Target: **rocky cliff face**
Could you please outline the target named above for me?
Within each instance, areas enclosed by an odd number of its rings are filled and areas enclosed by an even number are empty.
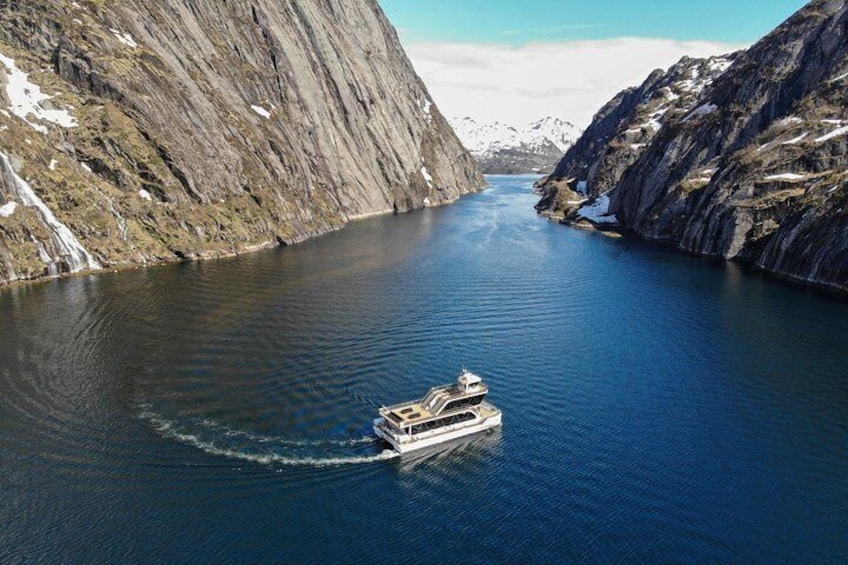
[[[577,211],[588,197],[596,197],[610,190],[616,185],[627,168],[635,162],[653,140],[666,121],[688,113],[698,101],[704,89],[708,86],[729,67],[736,55],[730,55],[705,59],[684,58],[666,71],[657,69],[639,87],[629,88],[619,93],[596,114],[591,125],[559,161],[551,174],[537,184],[544,195],[537,208],[549,214],[567,217]]]
[[[456,138],[411,67],[376,0],[213,1],[209,0],[30,1],[0,4],[0,250],[0,283],[109,266],[225,255],[299,240],[334,229],[360,216],[447,203],[484,185],[478,166]]]
[[[751,262],[765,270],[802,282],[848,291],[848,100],[846,96],[848,81],[848,7],[843,0],[814,0],[765,38],[736,58],[733,64],[699,95],[697,103],[687,112],[668,118],[636,160],[622,173],[609,194],[609,211],[623,224],[647,238],[668,242],[688,252]]]

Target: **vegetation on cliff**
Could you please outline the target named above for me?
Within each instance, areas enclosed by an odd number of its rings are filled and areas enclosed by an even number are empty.
[[[53,0],[0,5],[0,205],[0,283],[92,268],[227,255],[292,242],[338,228],[355,217],[448,203],[484,184],[474,159],[465,151],[414,72],[376,0],[359,0],[341,3],[294,0],[290,2],[191,0],[187,2],[136,0],[62,2]],[[87,262],[67,251],[67,236],[45,217],[44,209],[23,202],[28,189],[92,258]]]
[[[539,210],[567,215],[560,204],[576,201],[570,194],[584,180],[589,195],[607,194],[610,213],[625,227],[647,238],[668,242],[687,252],[750,262],[765,270],[797,281],[848,291],[848,104],[845,94],[848,77],[848,6],[837,0],[814,0],[757,44],[734,56],[732,64],[713,78],[686,107],[666,114],[651,137],[622,152],[618,136],[599,136],[599,132],[636,130],[637,110],[659,92],[648,80],[646,93],[624,92],[599,113],[593,125],[563,160],[554,175],[540,183],[543,196]]]

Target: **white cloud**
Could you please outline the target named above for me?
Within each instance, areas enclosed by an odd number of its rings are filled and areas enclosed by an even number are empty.
[[[517,126],[548,115],[568,120],[581,127],[587,126],[595,112],[623,88],[638,85],[656,68],[667,68],[685,55],[701,57],[726,53],[745,47],[745,45],[700,41],[680,41],[665,39],[618,38],[603,40],[529,44],[522,46],[464,43],[410,43],[405,46],[409,56],[443,114],[447,116],[469,116],[482,121],[498,121]]]

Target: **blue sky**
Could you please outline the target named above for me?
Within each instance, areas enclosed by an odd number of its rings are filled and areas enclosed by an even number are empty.
[[[382,6],[395,26],[401,30],[407,41],[449,41],[506,43],[517,45],[533,41],[565,41],[625,37],[646,37],[682,40],[704,40],[737,43],[750,43],[760,38],[805,4],[803,0],[703,0],[699,1],[661,0],[379,0]]]
[[[398,32],[407,53],[437,106],[446,117],[471,117],[483,122],[497,121],[518,127],[548,116],[564,119],[585,128],[597,110],[623,88],[639,85],[655,68],[666,69],[684,56],[706,57],[724,54],[750,46],[805,4],[800,0],[468,0],[378,0]]]

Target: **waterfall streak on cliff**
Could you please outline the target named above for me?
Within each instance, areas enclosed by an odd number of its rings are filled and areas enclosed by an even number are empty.
[[[53,265],[62,260],[67,261],[70,272],[77,272],[83,270],[96,270],[102,267],[91,254],[83,246],[66,225],[60,222],[49,208],[35,193],[27,182],[14,172],[9,158],[4,154],[0,152],[0,158],[4,170],[10,177],[11,182],[9,184],[15,192],[17,198],[24,206],[33,207],[38,210],[43,221],[51,230],[55,247],[59,252],[59,256],[50,258]]]

